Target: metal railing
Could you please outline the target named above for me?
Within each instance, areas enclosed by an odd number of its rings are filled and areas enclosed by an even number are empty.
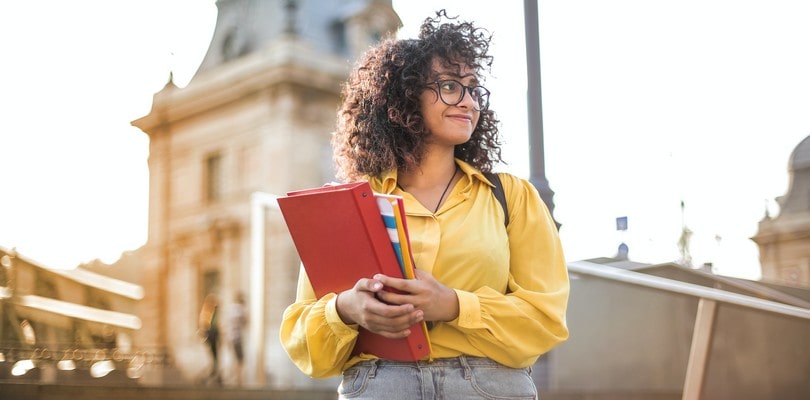
[[[714,329],[718,304],[725,303],[802,319],[810,321],[810,309],[776,302],[679,281],[585,261],[568,262],[568,268],[571,272],[629,284],[652,288],[699,298],[697,313],[693,333],[682,397],[683,400],[695,400],[700,398]]]

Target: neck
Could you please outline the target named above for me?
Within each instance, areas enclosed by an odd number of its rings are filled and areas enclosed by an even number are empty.
[[[447,182],[456,171],[456,165],[453,153],[438,155],[434,153],[428,153],[417,168],[408,171],[398,170],[397,179],[399,185],[405,188],[412,189],[429,189],[439,186],[443,188]]]
[[[442,159],[434,157],[428,157],[420,164],[419,168],[413,171],[399,171],[397,179],[399,188],[409,193],[426,208],[434,213],[437,213],[442,204],[449,196],[453,185],[457,180],[457,175],[458,168],[452,156],[448,158]]]

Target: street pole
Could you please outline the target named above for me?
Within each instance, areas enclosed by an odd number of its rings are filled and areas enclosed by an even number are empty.
[[[553,217],[554,207],[553,199],[554,193],[551,189],[545,174],[542,102],[540,63],[540,55],[538,19],[538,0],[524,0],[524,11],[527,66],[527,84],[528,88],[527,101],[529,140],[530,177],[529,181],[534,185]],[[558,229],[562,226],[555,218],[555,223]]]

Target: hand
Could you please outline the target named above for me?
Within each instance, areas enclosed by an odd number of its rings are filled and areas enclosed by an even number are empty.
[[[354,287],[338,294],[336,305],[337,311],[344,323],[351,324],[358,324],[371,332],[379,334],[385,337],[394,339],[407,337],[411,332],[409,328],[414,324],[421,322],[424,317],[424,311],[415,309],[414,305],[405,303],[395,304],[387,304],[377,298],[387,292],[383,290],[384,284],[378,279],[364,279],[359,280]],[[383,274],[376,277],[385,277]]]
[[[451,321],[457,318],[459,313],[458,297],[455,291],[435,279],[429,272],[415,269],[416,279],[403,279],[393,278],[383,275],[377,275],[373,277],[386,286],[404,292],[400,294],[387,291],[381,292],[377,296],[383,301],[390,304],[412,304],[416,309],[424,312],[424,321]]]

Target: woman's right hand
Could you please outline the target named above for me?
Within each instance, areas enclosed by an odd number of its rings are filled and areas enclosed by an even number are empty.
[[[417,309],[411,304],[387,304],[379,300],[376,294],[383,289],[383,284],[379,280],[363,278],[359,280],[354,287],[338,294],[336,301],[337,312],[345,324],[357,324],[370,331],[385,337],[395,339],[407,337],[411,332],[409,327],[422,321],[424,317],[423,312]]]

